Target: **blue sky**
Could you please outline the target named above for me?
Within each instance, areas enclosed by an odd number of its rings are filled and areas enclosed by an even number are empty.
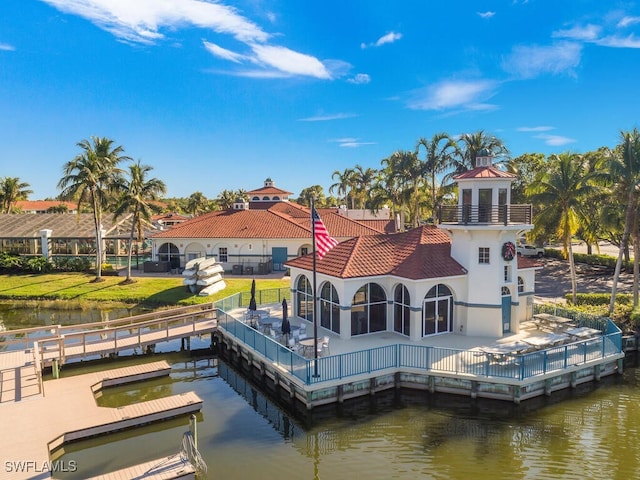
[[[524,153],[584,152],[617,144],[620,131],[637,127],[640,113],[640,4],[628,1],[574,0],[415,1],[351,0],[4,0],[0,10],[0,177],[18,177],[32,185],[34,200],[56,195],[63,164],[79,153],[77,142],[93,135],[111,137],[130,156],[154,167],[153,174],[167,183],[169,196],[187,196],[198,190],[213,199],[222,189],[259,188],[267,176],[297,196],[303,188],[319,183],[328,191],[332,172],[357,165],[379,169],[381,160],[397,150],[413,150],[418,139],[443,131],[454,135],[481,130],[502,138],[514,157]]]

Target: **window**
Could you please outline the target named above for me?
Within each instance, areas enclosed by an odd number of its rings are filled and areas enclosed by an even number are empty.
[[[361,287],[353,297],[351,309],[351,332],[352,336],[386,330],[386,312],[387,308],[386,295],[382,287],[375,283],[370,283]]]
[[[296,284],[296,294],[297,300],[296,304],[297,308],[297,316],[309,321],[313,321],[313,298],[311,282],[303,275],[298,280]]]
[[[489,264],[490,262],[490,249],[487,247],[479,247],[479,263],[482,264]]]
[[[401,284],[395,287],[394,296],[394,331],[402,334],[408,336],[410,335],[410,296],[407,288]]]
[[[218,261],[221,263],[225,263],[228,262],[228,251],[226,247],[222,247],[218,249],[219,253],[219,257]]]
[[[448,332],[451,332],[453,327],[453,296],[451,291],[445,284],[438,284],[430,289],[423,301],[423,316],[422,335],[424,336]]]
[[[524,281],[522,277],[518,277],[518,293],[524,293]]]
[[[320,305],[320,325],[336,333],[340,334],[340,311],[338,294],[334,286],[330,282],[326,282],[321,286]]]
[[[511,282],[511,266],[509,265],[505,265],[504,268],[504,282]]]

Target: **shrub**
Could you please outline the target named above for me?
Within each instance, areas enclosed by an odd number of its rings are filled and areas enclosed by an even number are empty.
[[[49,262],[47,258],[43,257],[33,257],[23,260],[23,270],[33,273],[49,273],[53,269],[53,265]]]
[[[611,300],[611,293],[577,293],[576,298],[576,305],[589,305],[593,306],[600,305],[609,305]],[[631,304],[632,300],[632,294],[620,293],[616,295],[616,304],[627,305]],[[565,294],[565,298],[568,302],[572,302],[572,294],[570,293]]]

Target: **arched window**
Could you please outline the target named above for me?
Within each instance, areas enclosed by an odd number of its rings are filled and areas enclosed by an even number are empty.
[[[404,285],[397,285],[394,291],[394,330],[399,333],[409,336],[410,334],[410,298],[408,290]]]
[[[308,279],[303,274],[298,280],[296,285],[297,309],[297,316],[309,321],[313,321],[313,298],[312,287]]]
[[[255,201],[259,201],[261,199],[257,196],[255,196],[251,198],[253,199],[251,200]]]
[[[270,199],[270,197],[268,196],[263,196],[262,200],[265,201],[269,201]]]
[[[159,247],[158,252],[158,257],[159,261],[165,261],[170,262],[170,266],[172,269],[180,267],[180,259],[178,247],[172,243],[164,243]]]
[[[519,294],[524,293],[524,289],[525,287],[523,278],[519,276],[518,279],[518,285],[517,289]]]
[[[374,283],[370,283],[361,287],[353,297],[351,309],[351,332],[352,336],[386,330],[386,296],[384,290],[380,285]]]
[[[453,328],[453,297],[451,292],[447,286],[443,284],[438,284],[430,289],[425,298],[423,304],[423,336],[448,332],[451,332]]]
[[[338,294],[334,286],[330,282],[326,282],[321,286],[320,297],[320,325],[336,333],[340,334],[340,311]]]
[[[279,196],[275,196],[271,199],[274,201],[280,200]]]

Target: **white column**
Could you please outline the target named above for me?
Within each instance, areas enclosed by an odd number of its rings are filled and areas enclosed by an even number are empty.
[[[44,229],[40,231],[41,244],[42,250],[42,256],[47,259],[49,259],[50,255],[50,250],[49,239],[52,233],[52,229]]]

